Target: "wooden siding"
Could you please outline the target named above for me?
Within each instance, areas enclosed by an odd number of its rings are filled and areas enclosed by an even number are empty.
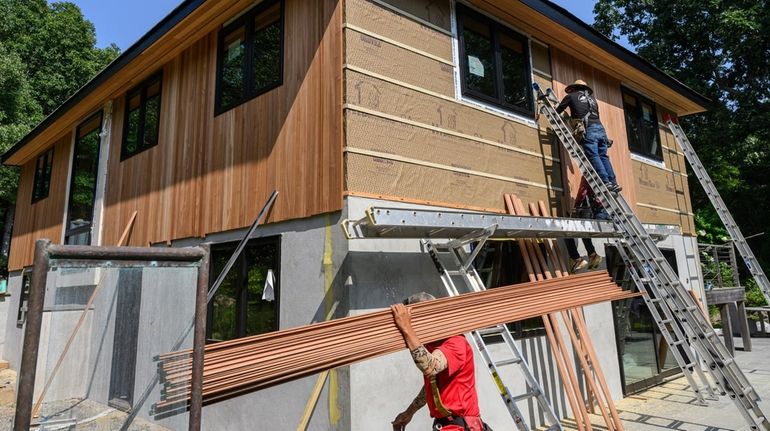
[[[217,32],[212,32],[164,66],[160,144],[124,161],[120,162],[120,141],[125,102],[123,97],[116,100],[105,202],[104,244],[115,244],[134,210],[139,211],[129,244],[144,245],[246,227],[253,221],[268,195],[276,188],[280,194],[269,217],[270,222],[306,217],[342,209],[341,115],[342,107],[341,4],[335,0],[285,0],[284,85],[214,117],[214,103]]]
[[[35,240],[42,238],[48,238],[55,244],[61,243],[63,215],[65,207],[65,198],[69,185],[68,178],[72,141],[70,133],[55,142],[53,146],[53,156],[49,196],[31,205],[31,198],[35,172],[36,158],[31,160],[22,166],[17,197],[16,210],[9,258],[8,269],[12,271],[19,270],[32,263],[34,254]]]
[[[441,23],[448,20],[442,17],[449,11],[448,2],[425,1],[405,2],[376,0],[347,0],[345,31],[345,131],[346,193],[463,208],[504,211],[503,193],[514,193],[526,201],[545,200],[562,215],[561,165],[553,143],[535,124],[492,111],[474,102],[456,99],[451,34]],[[416,11],[425,11],[421,17]]]

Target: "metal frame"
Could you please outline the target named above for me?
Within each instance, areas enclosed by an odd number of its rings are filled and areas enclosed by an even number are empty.
[[[198,266],[193,344],[192,384],[188,427],[190,431],[200,431],[202,402],[203,356],[205,343],[207,296],[209,281],[209,252],[207,247],[166,248],[110,247],[54,245],[47,239],[40,239],[36,242],[20,370],[13,431],[26,431],[30,428],[43,310],[47,278],[52,261],[56,260],[54,267],[79,267],[100,265],[112,267],[121,267],[136,266],[140,263],[148,263],[148,267]]]

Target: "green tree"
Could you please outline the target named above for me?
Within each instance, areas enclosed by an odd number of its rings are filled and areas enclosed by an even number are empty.
[[[767,0],[598,0],[594,8],[595,28],[614,40],[624,35],[639,55],[713,101],[706,113],[688,116],[682,119],[683,127],[745,236],[770,231],[770,201],[767,197],[770,190],[770,41],[770,7]],[[698,182],[691,175],[690,187],[698,228],[704,240],[713,241],[726,236],[721,223]],[[770,269],[770,237],[761,237],[749,242],[766,272]]]
[[[114,45],[103,49],[97,48],[94,25],[84,18],[79,8],[70,2],[49,3],[45,0],[0,0],[0,153],[4,153],[24,136],[45,116],[49,114],[118,55],[120,50]],[[0,170],[0,231],[3,243],[0,247],[0,273],[4,272],[18,179],[18,169],[2,166]]]

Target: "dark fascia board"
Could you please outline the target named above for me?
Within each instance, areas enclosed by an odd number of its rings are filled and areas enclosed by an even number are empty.
[[[548,18],[608,52],[670,88],[681,95],[691,100],[702,107],[707,108],[711,105],[712,101],[666,73],[638,55],[632,52],[616,42],[610,39],[565,9],[547,0],[520,0],[523,4],[544,15]]]
[[[170,30],[182,21],[192,12],[207,0],[185,0],[143,36],[81,88],[44,119],[31,131],[0,157],[0,161],[4,164],[12,155],[31,141],[66,112],[85,98],[93,91],[141,54]]]

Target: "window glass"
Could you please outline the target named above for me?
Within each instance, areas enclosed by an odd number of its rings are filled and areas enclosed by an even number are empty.
[[[278,258],[279,248],[278,237],[252,240],[238,258],[214,296],[209,308],[209,323],[207,327],[209,341],[220,341],[260,334],[278,330],[278,301],[279,277]],[[223,269],[235,249],[236,244],[212,246],[212,283]],[[264,291],[272,286],[272,293]]]
[[[222,31],[220,38],[216,112],[220,113],[282,84],[282,55],[283,43],[282,2],[270,1],[261,3]]]
[[[245,27],[240,27],[224,37],[224,48],[221,73],[220,102],[223,106],[229,106],[239,101],[244,97],[245,91],[244,71],[245,63],[245,51],[246,47],[245,38]]]
[[[144,148],[152,147],[158,143],[161,102],[161,82],[157,81],[147,88],[147,97],[145,105],[144,132]]]
[[[158,73],[130,91],[127,96],[124,137],[121,150],[121,159],[124,160],[149,148],[157,145],[159,136],[162,81],[162,74]]]
[[[528,40],[511,29],[463,5],[458,5],[457,12],[458,22],[461,33],[461,77],[463,95],[478,99],[514,111],[529,114],[535,113],[532,100],[530,56]]]
[[[78,127],[73,158],[73,163],[67,221],[65,239],[66,244],[86,245],[90,243],[96,185],[102,116],[100,113],[93,116]]]
[[[49,195],[53,156],[53,149],[50,149],[37,158],[33,184],[32,203],[34,203],[45,198]]]
[[[126,130],[123,145],[123,153],[127,155],[136,153],[139,147],[138,138],[140,131],[141,107],[141,94],[135,94],[134,96],[129,97],[127,105],[128,113],[125,124]]]
[[[624,113],[630,150],[635,153],[662,161],[662,151],[660,146],[658,125],[655,104],[636,94],[625,88],[623,90],[623,103]]]

